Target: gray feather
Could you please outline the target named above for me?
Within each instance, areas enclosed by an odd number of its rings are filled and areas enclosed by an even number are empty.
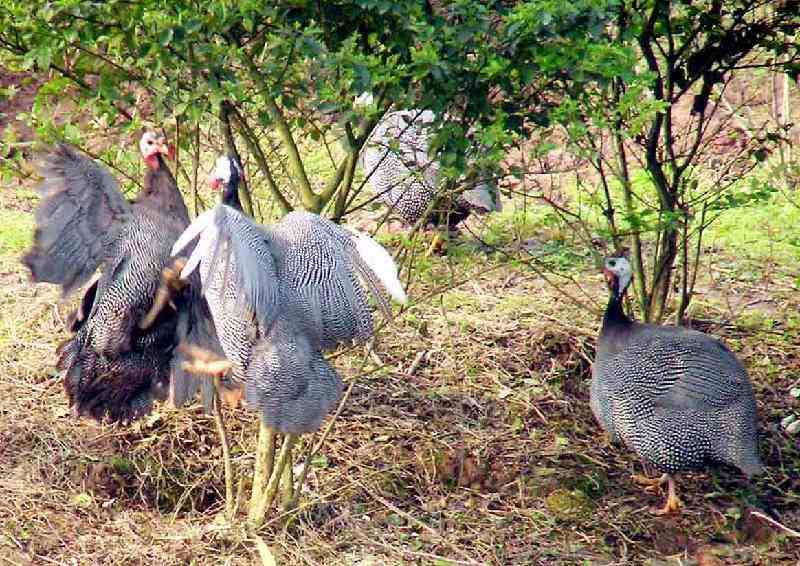
[[[42,199],[36,213],[36,230],[33,247],[21,260],[29,268],[35,281],[61,284],[64,295],[69,294],[89,280],[113,248],[121,230],[130,220],[132,209],[119,190],[116,182],[106,169],[67,145],[57,145],[44,159],[42,170],[44,180],[38,189]]]
[[[272,227],[263,228],[233,209],[220,205],[214,215],[214,240],[198,246],[203,289],[225,354],[233,366],[233,379],[244,383],[248,403],[260,408],[265,423],[283,432],[304,432],[316,429],[338,399],[341,392],[341,381],[320,353],[343,342],[368,339],[373,333],[373,322],[367,294],[372,294],[385,304],[377,278],[358,253],[353,234],[318,215],[293,211]]]

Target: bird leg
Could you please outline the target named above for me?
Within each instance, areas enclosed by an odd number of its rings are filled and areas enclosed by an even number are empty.
[[[444,248],[445,241],[440,232],[437,229],[434,233],[431,243],[428,248],[423,257],[427,259],[435,253],[441,253]]]
[[[159,287],[156,292],[151,308],[139,322],[138,325],[141,330],[146,330],[153,324],[159,314],[167,305],[172,303],[173,296],[179,292],[187,283],[180,278],[180,274],[187,261],[186,258],[180,257],[174,259],[172,263],[163,268]]]
[[[288,462],[290,466],[292,447],[298,438],[298,434],[285,434],[281,449],[267,485],[256,502],[256,504],[249,509],[248,520],[252,528],[259,528],[264,522],[266,510],[272,505],[278,490],[279,483],[284,473],[284,469]]]
[[[254,470],[249,507],[251,511],[255,509],[262,495],[264,488],[272,474],[274,463],[276,430],[266,425],[259,418],[259,430],[255,458]]]
[[[653,513],[660,516],[679,511],[682,505],[682,503],[676,493],[675,481],[672,476],[668,476],[668,498],[663,508]]]
[[[641,475],[633,475],[632,478],[635,482],[641,485],[646,485],[645,490],[649,493],[660,492],[663,485],[667,483],[668,489],[668,498],[663,508],[653,511],[654,515],[665,515],[679,510],[682,504],[676,493],[676,489],[674,480],[672,476],[666,473],[657,478],[651,478]]]
[[[221,377],[230,369],[231,365],[229,361],[218,356],[212,352],[191,346],[182,348],[189,359],[182,365],[186,371],[197,374],[202,373],[208,374],[214,379],[214,387],[213,412],[215,421],[220,438],[223,456],[226,492],[225,499],[225,516],[228,521],[232,521],[236,513],[237,500],[234,496],[233,484],[234,482],[230,446],[224,422],[220,397]]]

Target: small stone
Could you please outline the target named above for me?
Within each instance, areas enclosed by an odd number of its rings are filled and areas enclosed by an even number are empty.
[[[781,427],[785,429],[792,423],[796,421],[797,417],[793,414],[792,414],[785,417],[781,420]]]
[[[786,432],[791,435],[797,434],[800,430],[800,420],[798,420],[793,422],[787,427],[786,428]]]

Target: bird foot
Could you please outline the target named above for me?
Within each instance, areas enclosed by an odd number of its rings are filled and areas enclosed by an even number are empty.
[[[670,514],[675,512],[679,512],[683,505],[681,501],[674,492],[672,489],[663,508],[652,510],[652,513],[657,516],[662,516]]]
[[[638,474],[631,475],[631,477],[635,483],[645,486],[643,491],[653,494],[660,494],[662,491],[662,486],[669,481],[667,474],[664,474],[657,478],[650,478],[646,476]]]
[[[190,373],[195,373],[206,374],[215,377],[222,377],[231,367],[231,363],[226,359],[219,356],[213,352],[193,346],[179,346],[182,353],[186,355],[188,359],[183,364],[183,368]]]
[[[185,286],[186,282],[180,279],[180,274],[187,261],[186,259],[181,257],[176,259],[162,270],[161,282],[154,298],[153,303],[150,309],[143,318],[139,321],[138,325],[141,330],[146,330],[153,324],[160,313],[167,305],[175,306],[172,300],[173,296]]]
[[[439,255],[443,255],[446,251],[446,241],[438,231],[436,231],[430,244],[427,250],[424,255],[424,258],[427,259],[434,254]]]
[[[667,490],[668,496],[664,507],[650,511],[657,516],[663,516],[680,510],[682,503],[676,493],[675,483],[673,478],[668,474],[663,474],[657,478],[651,478],[641,475],[633,475],[632,478],[635,482],[641,485],[646,485],[645,491],[651,493],[660,493],[664,484],[667,484]]]
[[[235,408],[240,406],[243,395],[243,387],[234,387],[222,386],[219,390],[220,398],[224,404],[231,408]]]

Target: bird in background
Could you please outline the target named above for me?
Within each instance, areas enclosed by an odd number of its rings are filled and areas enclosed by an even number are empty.
[[[388,317],[392,313],[381,286],[398,302],[407,302],[394,262],[388,252],[368,235],[342,227],[313,213],[291,212],[271,226],[261,226],[243,214],[238,203],[238,184],[243,172],[234,157],[222,156],[216,162],[214,182],[224,187],[222,203],[198,216],[173,246],[173,254],[180,254],[194,239],[199,239],[180,275],[184,279],[199,271],[203,294],[209,306],[225,360],[195,351],[195,370],[220,375],[230,370],[230,379],[244,388],[245,404],[258,412],[261,422],[259,448],[273,442],[276,431],[285,436],[281,455],[273,473],[279,476],[298,434],[317,430],[339,400],[344,384],[322,353],[348,342],[363,342],[374,334],[370,295]],[[254,479],[250,515],[252,521],[259,521],[269,503],[261,497],[266,488]],[[257,454],[256,463],[264,459]]]
[[[69,145],[58,144],[45,155],[42,170],[43,181],[38,189],[41,199],[36,211],[36,227],[32,246],[22,259],[34,281],[59,284],[65,297],[86,284],[79,307],[69,318],[69,330],[74,334],[57,348],[57,367],[62,373],[65,390],[74,413],[112,422],[134,420],[151,410],[153,400],[166,398],[171,382],[194,382],[173,359],[176,345],[201,331],[196,323],[196,309],[189,290],[176,289],[174,303],[154,314],[150,311],[164,272],[175,271],[176,265],[170,253],[173,244],[189,223],[188,211],[164,158],[172,154],[163,135],[145,130],[138,146],[147,169],[141,191],[129,202],[107,169]]]
[[[738,468],[749,478],[762,472],[763,466],[758,453],[758,423],[756,402],[751,382],[743,365],[721,341],[704,333],[682,327],[646,324],[631,320],[623,311],[623,299],[632,278],[631,266],[624,254],[605,258],[603,270],[610,294],[597,344],[597,351],[592,370],[590,405],[597,420],[613,441],[620,441],[640,456],[644,462],[662,474],[654,479],[634,475],[636,481],[655,490],[666,483],[669,497],[658,515],[676,511],[682,506],[676,491],[674,476],[680,471],[700,470],[712,463],[725,463]]]
[[[436,119],[435,113],[429,110],[411,109],[388,111],[374,128],[362,151],[361,162],[364,172],[376,193],[377,199],[386,205],[407,226],[413,226],[427,214],[429,225],[445,227],[449,232],[456,232],[459,225],[472,213],[483,214],[502,211],[499,189],[492,179],[460,180],[460,190],[434,207],[434,201],[442,196],[442,181],[439,161],[430,155],[432,128]],[[355,99],[354,107],[365,107],[374,103],[371,93],[363,93]]]

